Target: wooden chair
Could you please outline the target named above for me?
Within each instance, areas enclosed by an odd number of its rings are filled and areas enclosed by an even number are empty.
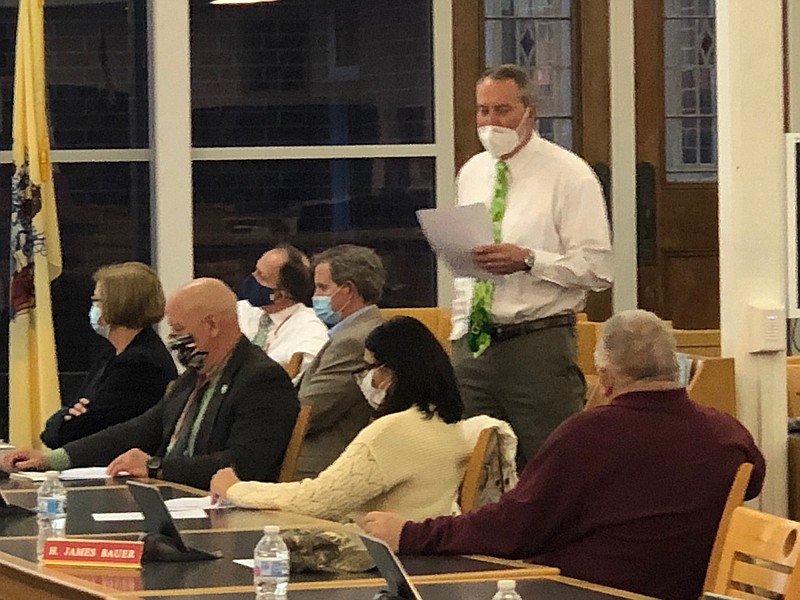
[[[447,352],[450,353],[451,349],[451,344],[449,338],[451,327],[451,311],[449,308],[435,307],[421,307],[419,308],[386,308],[380,309],[382,316],[386,320],[396,316],[409,316],[415,318],[424,324],[433,334]]]
[[[677,350],[689,354],[702,356],[715,357],[721,356],[721,338],[719,329],[708,329],[688,330],[674,329],[673,331],[676,340]]]
[[[603,323],[589,321],[585,319],[580,319],[576,321],[576,360],[580,368],[585,376],[594,375],[596,371],[594,363],[594,354],[595,348],[601,336],[602,332]]]
[[[463,514],[479,507],[479,496],[481,487],[487,475],[484,468],[487,458],[494,449],[497,443],[497,435],[494,428],[486,428],[481,430],[476,443],[467,464],[459,495],[459,504]]]
[[[717,357],[697,356],[694,361],[693,374],[687,387],[687,392],[692,399],[699,404],[717,409],[737,417],[736,407],[735,372],[734,359],[731,357]]]
[[[294,379],[300,372],[304,356],[303,352],[294,352],[291,356],[287,362],[282,365],[284,369],[287,373],[289,375],[290,379]]]
[[[800,570],[797,565],[800,554],[800,523],[744,507],[736,507],[733,512],[720,557],[717,575],[711,592],[726,595],[736,599],[753,600],[778,597],[787,600],[800,599]]]
[[[692,374],[689,383],[686,387],[688,394],[696,403],[718,409],[735,417],[737,416],[736,405],[734,359],[730,357],[711,357],[699,356],[693,358]],[[587,401],[583,409],[587,410],[596,406],[608,404],[609,399],[605,397],[597,381],[597,377],[592,374],[586,374],[587,384]]]
[[[307,405],[301,405],[284,457],[281,467],[278,479],[278,483],[292,481],[294,478],[296,467],[301,447],[309,425],[311,411],[311,407]]]
[[[800,364],[795,361],[789,362],[787,358],[787,411],[788,417],[793,418],[800,417]]]
[[[717,577],[723,544],[728,532],[731,518],[735,509],[743,504],[753,467],[753,463],[742,463],[737,470],[721,515],[715,540],[712,549],[703,589],[705,591],[712,591]]]

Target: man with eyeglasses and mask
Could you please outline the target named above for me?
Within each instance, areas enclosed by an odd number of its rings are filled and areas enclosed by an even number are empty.
[[[335,460],[372,417],[373,411],[354,379],[353,373],[364,367],[364,343],[370,332],[384,321],[376,304],[381,296],[386,277],[384,266],[376,253],[368,248],[352,245],[339,245],[314,256],[314,276],[315,288],[313,307],[318,317],[330,327],[329,340],[311,363],[300,381],[298,393],[301,404],[311,406],[309,427],[298,459],[297,478],[315,477]]]
[[[242,287],[242,299],[237,304],[237,311],[240,328],[245,336],[265,351],[270,358],[283,365],[287,364],[295,353],[302,353],[303,357],[298,377],[302,374],[328,339],[328,329],[309,306],[313,289],[313,283],[310,262],[302,252],[290,245],[280,245],[262,254],[258,260],[252,273],[245,280]]]
[[[584,308],[587,290],[602,291],[611,285],[609,229],[601,187],[591,168],[578,156],[540,137],[535,130],[536,111],[532,82],[525,71],[512,64],[487,70],[476,85],[476,117],[478,136],[486,151],[471,158],[460,171],[457,183],[458,205],[485,204],[493,226],[494,242],[472,248],[471,260],[486,273],[486,279],[456,278],[452,318],[453,362],[468,416],[487,414],[510,423],[519,439],[519,468],[532,458],[551,431],[584,405],[585,380],[576,362],[574,315]]]
[[[7,471],[46,469],[62,470],[67,468],[108,465],[107,474],[113,476],[125,472],[137,477],[153,477],[208,490],[211,476],[221,468],[232,466],[245,477],[263,481],[276,481],[299,409],[296,393],[285,371],[242,335],[237,322],[235,293],[221,281],[209,278],[199,278],[180,289],[167,300],[165,313],[170,330],[167,344],[177,359],[186,369],[157,404],[142,415],[70,443],[48,454],[32,449],[14,451],[3,458],[2,468]]]

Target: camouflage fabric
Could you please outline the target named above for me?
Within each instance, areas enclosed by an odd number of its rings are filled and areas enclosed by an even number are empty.
[[[343,573],[363,572],[375,568],[375,564],[357,535],[340,531],[304,528],[282,529],[281,535],[290,552],[290,561],[291,573],[300,573],[308,571]]]

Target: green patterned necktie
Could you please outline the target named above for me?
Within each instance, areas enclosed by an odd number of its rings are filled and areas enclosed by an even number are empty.
[[[252,340],[253,344],[263,349],[270,329],[272,324],[272,321],[269,314],[263,311],[261,316],[260,316],[258,329]]]
[[[468,345],[474,357],[480,356],[490,345],[492,321],[491,310],[494,288],[493,282],[489,280],[478,280],[474,283],[469,319],[469,328],[467,336]],[[490,210],[490,216],[492,221],[494,243],[501,242],[501,225],[506,206],[507,186],[507,165],[504,161],[500,160],[496,163],[493,195]]]

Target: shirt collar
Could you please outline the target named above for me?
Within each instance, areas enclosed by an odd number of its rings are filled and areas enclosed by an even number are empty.
[[[537,150],[544,141],[540,136],[537,131],[534,130],[529,141],[525,145],[521,147],[517,153],[505,161],[508,166],[509,170],[515,170],[528,161],[530,156]]]
[[[328,335],[332,338],[337,332],[346,327],[347,324],[351,322],[359,315],[363,313],[369,309],[373,305],[368,305],[356,311],[341,321],[329,330]]]
[[[294,315],[298,311],[302,305],[301,303],[296,303],[279,311],[272,313],[267,313],[275,326],[279,326],[290,317]]]
[[[610,404],[613,405],[645,410],[661,412],[677,412],[689,407],[693,404],[684,387],[676,387],[669,389],[647,390],[638,390],[627,392],[615,397]]]

